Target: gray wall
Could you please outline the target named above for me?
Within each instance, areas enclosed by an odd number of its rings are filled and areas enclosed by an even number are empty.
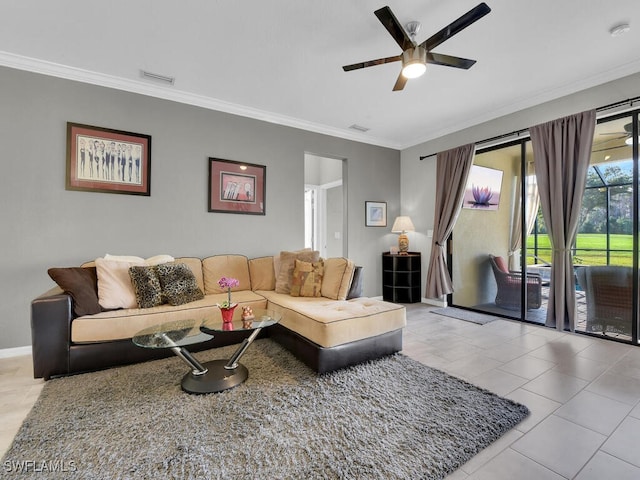
[[[348,160],[349,256],[365,270],[365,295],[381,295],[380,253],[387,247],[386,230],[364,227],[364,201],[387,200],[390,218],[398,214],[400,203],[400,152],[392,150],[177,103],[76,82],[0,67],[0,189],[2,233],[0,243],[0,349],[30,345],[30,301],[54,285],[45,271],[51,266],[73,266],[107,253],[149,256],[163,252],[176,256],[205,256],[222,253],[237,253],[254,257],[302,247],[304,238],[304,151]],[[70,191],[65,191],[66,125],[68,121],[152,135],[151,197]],[[207,213],[208,156],[266,165],[266,216]]]
[[[530,108],[436,139],[406,149],[401,152],[401,172],[402,214],[411,216],[416,232],[409,234],[411,249],[422,253],[423,291],[427,272],[432,239],[427,236],[428,230],[433,228],[435,200],[435,192],[436,158],[432,156],[420,162],[420,156],[428,155],[473,142],[478,142],[499,135],[508,133],[586,110],[607,105],[640,95],[640,74],[636,74],[604,84]]]

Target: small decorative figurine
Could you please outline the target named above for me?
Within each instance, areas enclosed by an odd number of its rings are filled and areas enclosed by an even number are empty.
[[[241,316],[243,324],[243,328],[247,329],[252,327],[252,322],[255,318],[252,308],[249,306],[243,306],[242,309],[242,316]]]

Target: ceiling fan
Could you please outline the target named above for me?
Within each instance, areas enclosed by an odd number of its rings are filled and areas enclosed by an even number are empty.
[[[624,132],[614,132],[602,133],[599,135],[617,135],[617,137],[605,141],[600,143],[606,143],[612,141],[618,140],[625,139],[625,143],[628,145],[632,145],[633,127],[633,123],[631,122],[624,125]],[[640,129],[640,123],[639,126]]]
[[[407,23],[407,31],[404,30],[390,8],[386,6],[375,11],[376,16],[402,49],[402,54],[397,56],[389,57],[343,66],[345,72],[398,61],[402,61],[403,68],[394,86],[393,91],[402,90],[409,78],[416,78],[424,73],[427,63],[465,69],[469,69],[477,61],[431,52],[436,47],[492,11],[485,3],[481,3],[448,25],[419,45],[415,41],[415,36],[422,25],[416,21]]]

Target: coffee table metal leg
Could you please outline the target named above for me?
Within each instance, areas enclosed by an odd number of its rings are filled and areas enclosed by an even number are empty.
[[[176,347],[178,346],[170,348],[174,353],[183,360],[190,366],[192,370],[192,374],[197,376],[206,374],[208,370],[197,361],[190,352],[183,347]]]
[[[225,366],[225,368],[231,370],[237,368],[239,359],[240,359],[247,349],[255,339],[261,330],[261,328],[256,328],[248,338],[244,339],[239,348],[234,353]]]

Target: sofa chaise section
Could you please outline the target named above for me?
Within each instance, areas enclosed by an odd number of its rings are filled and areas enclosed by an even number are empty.
[[[394,353],[402,349],[402,331],[406,323],[406,311],[404,306],[363,297],[349,300],[333,300],[322,297],[318,298],[297,298],[269,291],[258,291],[269,301],[269,308],[282,313],[282,321],[269,329],[269,335],[288,349],[317,372],[322,373]]]

